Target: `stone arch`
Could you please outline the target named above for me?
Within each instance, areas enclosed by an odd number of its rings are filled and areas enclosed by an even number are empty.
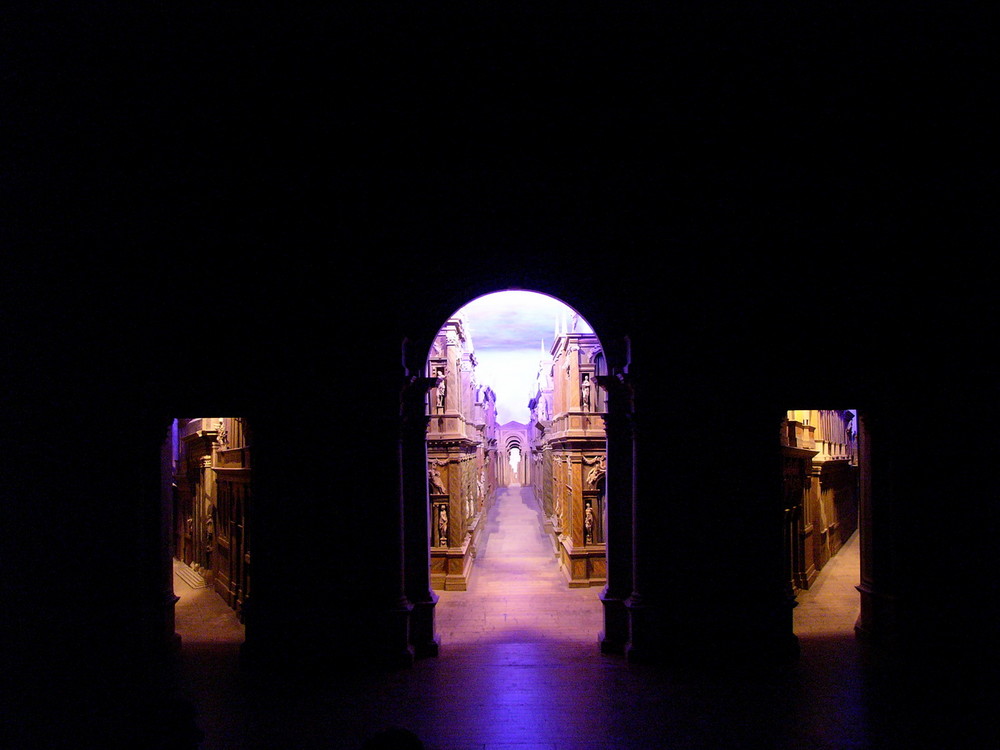
[[[400,403],[400,453],[402,528],[404,552],[404,589],[408,599],[410,644],[415,657],[438,655],[439,643],[434,630],[434,607],[438,599],[430,584],[431,504],[428,484],[426,430],[429,420],[428,405],[439,380],[429,376],[427,368],[433,342],[441,326],[441,320],[413,332],[402,340],[403,386]],[[608,457],[603,487],[607,497],[607,584],[600,597],[604,606],[604,628],[599,637],[601,651],[609,653],[627,653],[631,646],[628,601],[634,589],[634,451],[632,383],[629,374],[631,356],[628,338],[604,338],[594,325],[602,347],[600,370],[594,374],[602,393]],[[563,302],[593,324],[590,310],[543,290],[530,290]],[[511,289],[494,288],[460,302],[454,310],[481,296]],[[609,319],[611,313],[598,311],[598,302],[593,302],[598,321]]]
[[[504,442],[504,460],[500,463],[504,473],[503,486],[510,486],[514,484],[522,485],[526,483],[526,471],[527,463],[525,459],[524,444],[518,435],[508,435]],[[514,460],[515,450],[517,454],[517,469],[514,468]]]

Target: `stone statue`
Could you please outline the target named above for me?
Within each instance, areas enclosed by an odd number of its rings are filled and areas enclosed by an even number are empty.
[[[438,526],[438,546],[448,546],[448,516],[446,506],[440,505],[437,522]]]
[[[440,471],[436,466],[430,466],[428,473],[430,485],[432,494],[447,494]]]
[[[589,374],[585,373],[583,376],[583,380],[581,386],[581,397],[582,407],[584,411],[590,411],[591,399],[591,383]]]
[[[438,380],[436,398],[436,406],[438,410],[443,411],[445,408],[446,393],[447,389],[445,372],[444,368],[439,367],[437,371],[437,376]]]
[[[225,420],[221,417],[218,422],[217,431],[217,443],[222,449],[228,448],[229,441],[228,440],[228,433],[226,429]]]
[[[592,458],[585,457],[582,459],[584,463],[592,467],[588,473],[586,480],[589,486],[594,487],[602,475],[606,474],[606,457],[603,453]]]
[[[585,509],[584,528],[584,543],[589,545],[593,543],[593,538],[594,516],[591,503],[587,502]]]

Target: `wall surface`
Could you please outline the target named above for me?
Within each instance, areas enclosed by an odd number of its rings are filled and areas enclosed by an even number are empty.
[[[991,278],[975,258],[985,234],[976,86],[983,35],[930,36],[934,21],[919,13],[812,11],[781,20],[740,10],[718,17],[655,9],[616,10],[616,23],[496,8],[445,17],[414,9],[215,17],[212,9],[166,22],[151,12],[86,19],[84,36],[69,19],[27,18],[14,46],[16,144],[5,189],[9,254],[2,282],[3,642],[12,667],[1,671],[27,722],[56,698],[88,715],[76,678],[95,675],[111,695],[132,696],[159,671],[148,666],[168,629],[161,554],[160,447],[172,417],[212,413],[247,417],[254,429],[255,601],[246,629],[256,657],[339,668],[348,660],[374,661],[392,635],[383,615],[400,596],[400,392],[443,320],[476,295],[512,287],[548,292],[579,310],[601,336],[610,370],[627,376],[635,400],[638,579],[650,616],[651,649],[668,660],[679,650],[706,660],[786,653],[791,647],[791,617],[781,582],[779,424],[787,408],[855,406],[868,415],[877,474],[872,477],[880,582],[893,597],[898,639],[944,663],[986,652],[996,615],[991,553],[997,508],[982,462],[994,451],[995,366],[986,351],[997,335]],[[801,367],[801,356],[829,342],[837,348],[821,370]]]

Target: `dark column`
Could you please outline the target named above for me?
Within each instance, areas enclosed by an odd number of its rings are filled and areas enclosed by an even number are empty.
[[[859,518],[861,581],[859,586],[861,610],[856,626],[856,634],[869,640],[882,643],[890,643],[898,632],[897,619],[898,600],[894,591],[893,578],[894,568],[892,556],[894,548],[892,535],[894,496],[891,479],[892,461],[888,451],[889,446],[880,444],[881,434],[878,421],[866,410],[858,414],[859,433],[858,438],[860,483]]]
[[[598,384],[607,392],[607,413],[603,415],[607,439],[608,471],[606,482],[607,496],[607,528],[606,532],[607,584],[601,595],[604,611],[604,629],[600,636],[601,652],[624,654],[629,640],[629,618],[626,603],[633,588],[632,532],[633,470],[633,436],[629,414],[630,400],[624,383],[615,376],[598,376]]]
[[[410,642],[410,618],[414,607],[406,595],[406,532],[404,498],[404,477],[402,468],[404,464],[403,441],[399,440],[399,484],[398,501],[392,504],[392,512],[389,516],[390,525],[386,529],[397,529],[396,544],[392,545],[392,580],[386,581],[389,594],[386,611],[385,656],[389,667],[402,667],[411,666],[415,655],[413,647]]]
[[[405,595],[412,607],[409,638],[416,657],[437,656],[440,643],[434,632],[434,610],[438,597],[432,590],[430,584],[430,529],[427,466],[427,425],[426,394],[438,381],[434,378],[413,377],[405,384],[401,393],[400,462],[404,534]]]
[[[180,647],[180,636],[176,633],[175,618],[175,606],[179,598],[173,591],[173,562],[172,558],[173,510],[174,497],[173,488],[174,469],[172,458],[172,421],[166,425],[166,434],[161,445],[160,479],[159,534],[158,561],[162,607],[162,639],[168,650],[174,650]]]
[[[632,463],[627,466],[631,503],[631,592],[625,603],[629,625],[629,637],[625,649],[627,660],[634,662],[645,662],[653,659],[655,638],[655,628],[644,591],[643,562],[641,543],[638,481],[637,421],[634,396],[634,381],[626,374],[619,377],[620,389],[616,397],[621,406],[616,410],[621,413],[627,426],[627,442]]]

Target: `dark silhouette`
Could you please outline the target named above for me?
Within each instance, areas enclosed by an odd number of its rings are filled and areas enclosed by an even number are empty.
[[[362,746],[362,750],[423,750],[424,746],[418,736],[409,730],[398,727],[393,727],[381,731],[371,736]]]

